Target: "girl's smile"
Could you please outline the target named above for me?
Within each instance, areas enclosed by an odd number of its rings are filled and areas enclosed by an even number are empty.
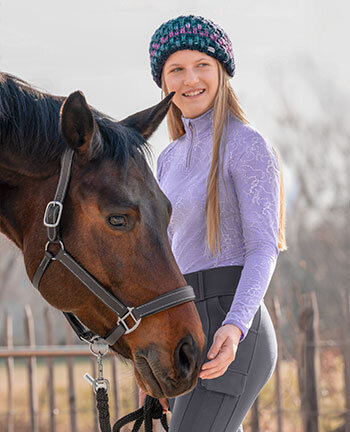
[[[183,93],[183,96],[187,97],[194,98],[199,96],[205,92],[205,89],[200,89],[196,90],[191,90],[185,93]]]

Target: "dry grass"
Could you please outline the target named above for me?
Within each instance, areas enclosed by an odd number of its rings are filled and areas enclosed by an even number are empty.
[[[76,359],[74,363],[74,383],[76,394],[76,401],[78,430],[86,432],[93,431],[93,407],[95,403],[91,386],[82,378],[85,372],[92,374],[90,361],[86,359]],[[15,364],[14,393],[14,419],[16,432],[30,432],[30,418],[28,388],[28,375],[25,361],[19,359]],[[56,361],[54,370],[55,408],[56,432],[68,431],[70,427],[70,420],[67,365],[64,360]],[[118,376],[118,391],[119,417],[133,410],[135,405],[135,388],[132,367],[119,360],[117,364]],[[49,431],[49,399],[47,366],[45,361],[40,361],[37,368],[37,379],[39,406],[39,421],[40,431]],[[1,361],[0,366],[0,381],[1,385],[0,396],[0,430],[4,430],[7,410],[7,381],[5,365]],[[111,361],[107,358],[104,362],[104,376],[112,381]],[[109,395],[110,403],[111,419],[115,419],[113,394],[112,390]]]
[[[322,353],[321,358],[320,390],[319,407],[321,413],[320,418],[320,432],[329,432],[334,430],[343,422],[338,413],[344,410],[343,365],[342,358],[338,352],[329,350]],[[296,363],[292,361],[282,361],[281,368],[283,386],[282,390],[283,418],[283,432],[302,432]],[[91,373],[91,362],[86,359],[76,359],[74,367],[75,375],[75,386],[77,398],[77,416],[78,430],[82,432],[93,431],[93,398],[91,386],[82,378],[85,372]],[[15,364],[14,413],[16,432],[30,431],[29,423],[30,419],[28,405],[28,380],[26,366],[26,362],[17,360]],[[65,362],[55,360],[55,369],[56,424],[58,432],[70,430],[67,367]],[[118,389],[119,417],[133,410],[135,406],[135,388],[132,367],[118,360]],[[260,430],[264,432],[277,432],[276,410],[274,390],[275,380],[274,375],[261,392],[259,400],[260,424]],[[47,380],[47,367],[45,361],[41,361],[38,366],[39,419],[40,431],[49,431],[49,398]],[[4,430],[7,408],[7,381],[5,365],[3,360],[0,364],[0,430]],[[111,362],[107,359],[104,363],[105,376],[112,381]],[[110,392],[110,398],[111,418],[115,420],[113,392]],[[244,423],[245,432],[250,432],[249,420],[249,413]]]
[[[344,422],[339,414],[345,410],[343,363],[343,358],[340,353],[334,350],[325,350],[321,354],[319,389],[319,432],[330,432],[335,430]],[[281,364],[282,388],[283,430],[283,432],[303,432],[301,416],[300,415],[300,403],[298,386],[297,367],[296,362],[292,361],[283,361]],[[272,377],[260,394],[259,401],[259,410],[260,430],[264,432],[277,432],[277,424],[274,387],[275,387],[275,376]],[[251,432],[249,413],[244,422],[245,432]]]

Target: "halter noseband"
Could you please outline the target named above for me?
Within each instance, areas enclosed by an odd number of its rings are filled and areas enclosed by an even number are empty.
[[[45,247],[45,253],[34,275],[32,284],[38,289],[42,277],[45,272],[52,261],[57,261],[61,263],[77,277],[86,287],[118,316],[118,321],[116,326],[112,329],[103,337],[96,335],[85,327],[72,312],[63,312],[73,329],[80,339],[85,341],[91,343],[97,338],[101,339],[107,344],[111,346],[115,344],[120,337],[133,331],[137,328],[140,323],[142,318],[195,299],[195,295],[192,286],[184,286],[171,291],[159,296],[144,304],[136,307],[129,307],[125,305],[102,285],[64,249],[64,244],[59,234],[60,222],[63,211],[63,204],[70,178],[74,153],[73,149],[67,148],[62,156],[60,175],[54,199],[47,204],[43,221],[44,225],[47,229],[47,234],[48,240]],[[49,247],[52,243],[60,245],[59,251],[55,254],[49,251]],[[130,328],[125,321],[129,317],[135,322]]]

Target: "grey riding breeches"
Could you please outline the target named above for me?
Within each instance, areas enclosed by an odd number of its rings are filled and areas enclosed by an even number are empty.
[[[263,301],[253,320],[252,326],[244,340],[239,344],[235,359],[229,366],[226,372],[220,377],[208,380],[199,379],[197,386],[189,393],[169,400],[170,409],[172,413],[170,425],[170,432],[236,432],[243,431],[242,422],[247,413],[260,391],[272,375],[277,358],[277,346],[275,333],[271,319]],[[196,304],[207,340],[207,352],[211,346],[215,332],[221,325],[231,305],[235,290],[239,282],[242,266],[222,267],[186,274],[184,276],[188,284],[194,288],[196,295]]]

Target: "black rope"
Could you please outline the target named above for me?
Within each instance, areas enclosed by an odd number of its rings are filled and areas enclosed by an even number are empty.
[[[145,432],[153,432],[153,428],[152,419],[160,419],[162,425],[165,431],[169,431],[166,414],[163,414],[163,409],[159,401],[159,400],[147,395],[143,407],[140,408],[131,413],[126,415],[117,421],[113,427],[113,432],[119,432],[122,427],[131,422],[135,421],[132,432],[138,432],[144,421],[145,427]],[[112,432],[110,422],[108,394],[105,388],[99,388],[96,393],[97,407],[99,418],[99,423],[101,432]]]
[[[113,432],[120,432],[120,429],[127,424],[133,421],[136,421],[131,432],[138,432],[143,422],[145,423],[145,432],[153,432],[152,421],[154,419],[160,419],[162,425],[165,431],[169,431],[166,414],[163,414],[163,409],[159,401],[159,400],[147,395],[144,405],[140,408],[118,420],[113,427]]]
[[[111,432],[110,417],[109,413],[108,396],[107,390],[103,388],[99,388],[96,393],[97,408],[99,416],[99,421],[101,432]]]

